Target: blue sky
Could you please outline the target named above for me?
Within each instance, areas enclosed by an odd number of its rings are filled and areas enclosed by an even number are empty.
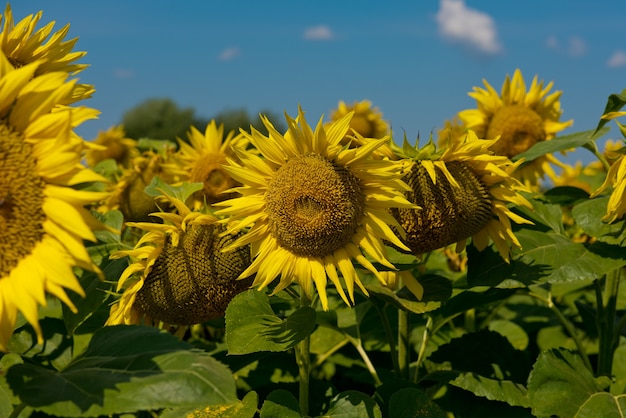
[[[412,141],[419,134],[424,139],[458,111],[476,106],[467,93],[487,79],[498,91],[506,75],[520,67],[529,85],[534,74],[547,82],[554,81],[554,90],[562,90],[562,120],[574,119],[574,124],[566,133],[594,129],[609,94],[621,92],[626,86],[626,1],[620,0],[597,2],[573,0],[527,0],[523,2],[475,0],[383,1],[215,1],[113,0],[98,2],[71,0],[21,0],[10,3],[16,20],[43,9],[42,25],[54,20],[58,29],[69,22],[71,27],[69,38],[79,37],[76,49],[89,52],[81,61],[91,66],[79,75],[80,81],[94,85],[97,93],[84,104],[102,111],[99,120],[86,122],[78,130],[87,140],[95,137],[99,131],[119,123],[125,112],[148,98],[172,98],[181,108],[194,107],[197,116],[210,117],[225,109],[245,108],[253,115],[264,109],[294,115],[300,103],[311,123],[330,112],[340,101],[370,100],[391,124],[399,142],[403,130]],[[591,156],[587,151],[580,151],[566,159],[570,161]],[[615,127],[607,137],[619,138]]]

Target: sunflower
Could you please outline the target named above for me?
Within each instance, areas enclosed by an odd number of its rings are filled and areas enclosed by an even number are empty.
[[[64,72],[74,75],[85,69],[88,65],[75,62],[87,54],[83,51],[78,52],[73,50],[78,38],[67,40],[65,38],[69,31],[69,24],[53,33],[54,22],[50,22],[42,28],[35,30],[44,12],[40,11],[34,15],[29,15],[16,24],[14,21],[10,5],[6,4],[4,15],[0,15],[2,22],[0,34],[0,47],[11,64],[16,68],[35,62],[39,63],[33,77],[52,72]],[[82,84],[75,84],[72,94],[63,98],[61,103],[69,104],[90,97],[95,90],[92,85]]]
[[[256,273],[253,285],[263,289],[280,276],[280,281],[274,291],[278,292],[294,282],[298,283],[310,299],[313,294],[313,283],[317,290],[323,309],[328,310],[326,287],[328,279],[333,283],[343,300],[348,304],[354,301],[354,283],[367,294],[351,261],[353,259],[384,282],[376,267],[366,258],[365,254],[390,269],[394,268],[388,259],[383,239],[405,248],[391,227],[402,230],[387,210],[391,207],[414,208],[401,194],[408,188],[401,180],[404,161],[373,160],[372,153],[387,142],[387,138],[369,141],[360,147],[350,149],[340,144],[349,129],[353,112],[325,126],[321,119],[314,131],[308,124],[300,108],[298,117],[294,119],[287,115],[288,132],[282,136],[266,117],[261,117],[269,136],[254,130],[244,134],[261,155],[242,149],[235,150],[241,163],[230,160],[226,168],[232,177],[244,185],[235,189],[242,196],[215,204],[226,207],[216,212],[220,215],[230,215],[233,222],[228,232],[251,228],[232,247],[250,244],[254,262],[240,276],[244,278]],[[343,275],[343,285],[338,274]],[[344,284],[349,296],[344,292]]]
[[[0,50],[0,85],[7,87],[0,89],[0,153],[2,160],[0,167],[0,279],[0,349],[6,351],[19,310],[36,331],[39,343],[43,342],[42,332],[38,322],[38,305],[46,305],[45,291],[55,296],[76,311],[64,289],[85,295],[72,270],[75,266],[102,274],[90,259],[82,240],[95,240],[92,229],[98,227],[97,222],[83,206],[103,199],[107,194],[78,190],[72,187],[87,182],[100,181],[104,179],[80,164],[81,154],[87,145],[72,130],[76,123],[94,114],[91,110],[60,105],[71,95],[75,85],[75,80],[67,81],[68,74],[64,72],[50,72],[34,78],[39,63],[26,64],[16,69]]]
[[[126,137],[125,131],[123,126],[120,125],[111,127],[105,131],[100,131],[93,143],[100,146],[87,151],[85,157],[88,166],[95,167],[98,163],[107,159],[114,159],[118,165],[124,167],[129,167],[131,162],[134,157],[138,156],[137,141],[133,139]]]
[[[463,110],[457,114],[461,127],[453,125],[447,132],[464,132],[468,129],[473,130],[478,137],[492,139],[500,136],[501,140],[495,143],[492,149],[495,154],[512,158],[524,152],[537,143],[553,139],[557,133],[572,125],[573,121],[559,122],[562,112],[560,106],[561,91],[550,92],[553,82],[544,87],[544,81],[539,82],[536,75],[527,91],[521,71],[517,68],[511,78],[507,75],[499,94],[485,79],[483,82],[486,88],[475,87],[468,95],[477,101],[477,108]],[[547,176],[552,179],[557,178],[551,164],[561,167],[566,166],[551,154],[546,154],[520,167],[514,175],[527,185],[536,185],[540,179]],[[443,140],[448,136],[444,133]]]
[[[508,157],[493,155],[492,150],[499,139],[486,140],[480,139],[470,129],[464,138],[450,136],[447,145],[439,151],[431,141],[421,149],[412,147],[405,141],[404,149],[397,151],[414,162],[403,180],[413,189],[407,193],[408,200],[420,206],[421,210],[399,208],[390,210],[406,232],[405,244],[416,256],[454,244],[458,253],[464,250],[467,238],[472,237],[474,245],[481,251],[485,249],[491,238],[503,259],[509,262],[511,246],[521,247],[511,228],[511,220],[517,223],[532,223],[509,210],[509,204],[531,207],[530,203],[519,193],[528,190],[511,175],[521,162],[512,163]]]
[[[163,167],[169,174],[183,181],[203,183],[203,189],[193,194],[197,208],[205,202],[210,204],[233,197],[236,194],[224,192],[240,185],[227,172],[223,167],[228,158],[237,159],[233,148],[243,148],[247,147],[247,141],[243,135],[230,132],[224,138],[224,125],[217,125],[213,119],[206,127],[204,134],[192,126],[188,134],[189,143],[179,140],[179,149],[173,156],[174,163],[167,164]]]
[[[130,257],[133,261],[122,274],[118,283],[118,292],[125,289],[119,300],[112,306],[107,325],[126,324],[137,324],[144,320],[148,323],[164,323],[172,325],[191,325],[223,316],[229,302],[235,295],[250,287],[251,280],[236,281],[240,273],[250,265],[250,253],[248,245],[229,251],[222,251],[237,237],[222,234],[227,228],[212,215],[190,210],[181,200],[164,194],[163,198],[176,208],[177,213],[156,212],[151,215],[163,219],[163,224],[151,223],[127,223],[146,232],[133,250],[122,251],[112,254],[111,258]]]

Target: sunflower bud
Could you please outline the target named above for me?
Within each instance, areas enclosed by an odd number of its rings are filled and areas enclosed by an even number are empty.
[[[391,209],[392,214],[406,231],[405,243],[415,255],[432,251],[456,243],[473,235],[482,229],[492,217],[491,202],[488,188],[464,161],[446,161],[446,168],[459,186],[452,184],[440,168],[436,168],[436,182],[433,182],[426,169],[418,159],[403,179],[413,190],[405,194],[407,199],[423,209]]]
[[[230,300],[239,293],[247,289],[252,283],[252,279],[237,280],[238,276],[251,264],[249,246],[244,246],[225,252],[221,250],[232,243],[236,237],[232,235],[219,236],[226,228],[220,224],[190,225],[186,231],[180,234],[178,245],[174,245],[169,237],[137,294],[134,306],[147,316],[170,324],[187,325],[199,323],[212,319],[222,317]]]

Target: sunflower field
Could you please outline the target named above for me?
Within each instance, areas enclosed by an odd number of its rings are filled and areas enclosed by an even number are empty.
[[[87,65],[77,63],[86,53],[72,50],[77,39],[65,39],[69,27],[54,31],[52,24],[40,24],[42,13],[15,20],[7,5],[0,29],[0,417],[338,417],[620,417],[626,415],[626,286],[620,284],[626,275],[626,126],[621,124],[626,90],[609,95],[596,125],[575,134],[561,134],[573,121],[561,121],[560,92],[536,76],[529,81],[517,69],[496,87],[486,81],[469,92],[477,106],[460,112],[427,139],[398,138],[371,102],[340,103],[328,117],[306,114],[304,106],[284,115],[285,130],[261,114],[262,127],[228,132],[215,120],[175,141],[129,138],[120,124],[88,140],[74,130],[99,113],[84,104],[96,89],[75,78]],[[561,161],[564,154],[579,148],[588,150],[593,159],[572,166]],[[617,128],[618,139],[606,140],[610,128]]]

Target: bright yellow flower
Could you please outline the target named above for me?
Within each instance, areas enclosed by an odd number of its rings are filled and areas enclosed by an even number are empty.
[[[372,159],[372,152],[387,142],[387,138],[368,141],[361,147],[349,149],[340,144],[349,129],[352,112],[324,127],[321,118],[314,131],[308,124],[301,109],[296,120],[286,115],[288,131],[285,135],[278,132],[267,118],[261,118],[269,133],[267,137],[254,129],[245,135],[261,155],[245,150],[236,150],[241,163],[230,161],[227,170],[242,186],[235,189],[241,196],[215,205],[226,207],[216,213],[231,216],[232,223],[229,232],[251,228],[233,246],[250,244],[254,262],[241,274],[242,278],[255,274],[254,285],[262,289],[280,276],[280,280],[274,291],[278,292],[293,283],[298,283],[310,299],[316,287],[323,309],[328,309],[326,285],[329,279],[347,305],[354,301],[354,284],[367,293],[352,263],[353,259],[384,282],[376,267],[364,256],[368,255],[375,261],[392,269],[383,241],[406,248],[391,228],[401,229],[388,210],[392,207],[413,207],[401,194],[408,188],[401,180],[404,162]]]
[[[78,39],[64,40],[69,31],[69,24],[53,33],[55,22],[50,22],[42,28],[35,30],[42,16],[43,12],[28,16],[16,23],[13,18],[11,7],[7,4],[4,15],[0,15],[2,22],[0,34],[0,47],[11,64],[16,68],[35,62],[40,63],[32,76],[37,76],[52,72],[65,72],[73,76],[89,66],[85,64],[80,64],[76,62],[87,53],[72,51]],[[75,84],[72,93],[62,99],[62,104],[69,104],[90,97],[95,90],[92,85],[80,84]]]
[[[93,167],[103,160],[110,159],[115,160],[117,164],[123,167],[128,167],[131,160],[139,154],[137,147],[137,141],[126,136],[123,126],[114,126],[105,131],[100,131],[93,143],[101,147],[94,147],[86,152],[85,158],[88,166]]]
[[[19,309],[36,331],[39,344],[43,341],[42,332],[38,323],[38,305],[46,305],[45,291],[57,297],[75,311],[74,307],[64,289],[85,295],[72,270],[74,266],[100,273],[89,256],[83,244],[84,240],[96,241],[92,229],[99,226],[85,207],[104,198],[107,194],[80,190],[73,187],[82,183],[105,180],[98,175],[82,166],[80,162],[86,143],[71,130],[82,121],[94,117],[97,112],[87,108],[72,108],[63,105],[75,87],[75,80],[67,81],[67,72],[51,72],[34,77],[39,64],[35,62],[15,68],[0,50],[0,87],[0,124],[0,227],[0,346],[0,350],[6,351]]]
[[[173,159],[176,163],[167,164],[163,168],[173,176],[177,176],[180,181],[203,183],[203,189],[194,194],[196,207],[200,207],[205,202],[210,204],[233,197],[236,194],[224,192],[240,185],[227,172],[222,166],[230,159],[237,159],[233,148],[245,148],[249,142],[240,134],[236,135],[231,131],[224,138],[224,125],[218,126],[213,119],[207,126],[204,134],[192,126],[188,134],[189,143],[179,140],[179,151],[173,155]]]
[[[499,136],[501,140],[495,143],[492,149],[495,154],[512,158],[524,152],[537,143],[553,139],[557,133],[572,125],[572,120],[565,122],[559,122],[562,113],[559,101],[562,91],[550,92],[553,82],[544,87],[544,83],[535,76],[528,91],[520,70],[516,69],[511,79],[508,74],[499,93],[484,79],[485,88],[475,87],[468,95],[477,101],[477,108],[463,110],[457,114],[463,130],[472,129],[479,138],[493,139]],[[552,179],[557,178],[551,164],[561,167],[566,166],[551,154],[547,154],[519,167],[514,175],[527,185],[535,185],[546,175]]]
[[[251,280],[236,280],[239,275],[250,263],[250,252],[247,246],[228,251],[222,250],[236,239],[232,235],[221,236],[226,228],[214,216],[191,210],[181,200],[165,195],[165,199],[178,213],[157,212],[150,215],[163,219],[163,223],[127,223],[146,232],[132,250],[115,252],[110,258],[130,257],[132,262],[122,274],[118,283],[117,292],[123,290],[121,297],[112,307],[107,325],[126,324],[139,324],[143,319],[147,323],[177,325],[191,325],[223,316],[229,302],[235,295],[250,287]]]
[[[527,190],[512,174],[521,162],[513,163],[505,156],[494,155],[492,150],[499,139],[487,140],[479,139],[470,129],[464,138],[452,137],[442,150],[437,151],[432,141],[421,149],[410,150],[410,146],[404,148],[406,156],[414,162],[404,179],[412,189],[407,195],[408,200],[420,206],[422,210],[406,209],[392,209],[392,213],[406,231],[405,244],[417,255],[435,250],[456,243],[458,253],[465,248],[467,238],[472,237],[474,245],[482,251],[492,240],[500,254],[507,262],[510,258],[510,246],[521,247],[512,230],[510,220],[519,223],[532,223],[509,210],[509,204],[531,207],[529,202],[519,193]]]

